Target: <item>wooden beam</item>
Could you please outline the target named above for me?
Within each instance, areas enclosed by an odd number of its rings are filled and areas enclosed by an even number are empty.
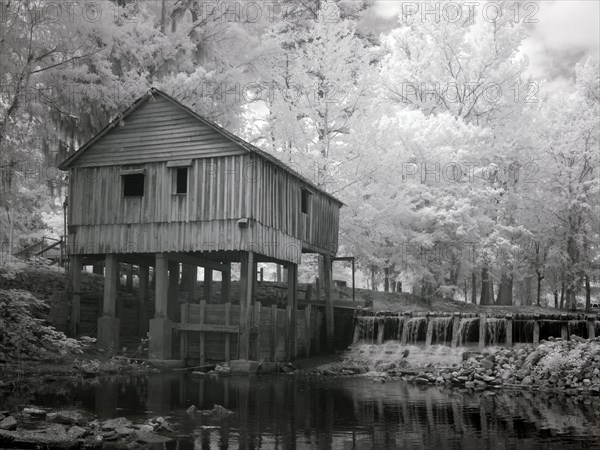
[[[127,263],[125,272],[126,280],[126,288],[127,292],[132,292],[133,288],[133,266],[132,264],[128,264]]]
[[[240,286],[240,331],[238,353],[238,358],[248,360],[249,354],[250,309],[253,295],[252,288],[252,276],[254,252],[242,252],[241,257]]]
[[[77,337],[79,333],[79,329],[81,318],[81,283],[82,261],[83,259],[81,255],[71,255],[71,264],[70,268],[71,282],[71,295],[72,293],[71,302],[71,334],[73,337]]]
[[[148,325],[147,302],[149,291],[149,265],[139,265],[139,279],[138,296],[139,300],[138,329],[138,333],[141,337],[145,337],[148,332]]]
[[[332,284],[332,279],[331,274],[332,266],[331,257],[327,255],[323,255],[323,266],[324,270],[323,277],[323,288],[325,296],[326,314],[326,327],[327,345],[328,351],[333,352],[335,345],[334,322],[334,311],[331,292]]]
[[[105,260],[105,274],[104,291],[103,314],[112,318],[115,318],[116,308],[116,296],[117,280],[119,273],[119,265],[117,259],[116,254],[107,254]]]
[[[297,319],[298,299],[297,284],[298,286],[298,265],[293,263],[288,263],[288,289],[287,293],[288,299],[288,306],[290,309],[290,316],[289,349],[288,358],[293,361],[297,356],[297,343],[298,323]]]
[[[221,303],[227,304],[231,302],[231,272],[230,263],[226,263],[230,266],[227,271],[221,273],[222,280],[221,291]]]
[[[213,274],[213,270],[209,268],[204,268],[204,277],[203,294],[204,294],[203,298],[207,303],[211,303],[212,294]]]
[[[179,253],[168,254],[169,261],[203,267],[223,272],[224,271],[230,270],[230,265],[217,262],[205,258]]]
[[[180,264],[177,262],[169,259],[168,268],[169,273],[168,280],[168,305],[167,309],[168,313],[168,318],[173,321],[178,322],[179,317],[179,307],[178,294],[180,275]]]
[[[168,259],[165,253],[156,253],[155,270],[155,318],[165,318],[168,314]]]

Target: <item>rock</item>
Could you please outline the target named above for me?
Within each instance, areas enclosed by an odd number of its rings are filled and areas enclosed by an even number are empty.
[[[158,416],[148,420],[147,423],[148,424],[153,426],[155,431],[164,431],[173,432],[173,430],[170,424],[162,417]]]
[[[587,340],[581,337],[574,334],[573,333],[570,337],[571,342],[572,341],[581,342],[587,342]]]
[[[195,405],[191,405],[186,411],[187,414],[193,416],[197,410],[196,406]]]
[[[490,370],[494,368],[494,363],[488,359],[482,359],[484,360],[480,361],[480,365],[482,368],[486,370]]]
[[[386,372],[392,370],[396,368],[396,364],[394,362],[391,362],[387,363],[382,363],[376,366],[376,370],[382,372]]]
[[[234,412],[227,409],[220,405],[215,404],[212,410],[204,410],[200,412],[204,415],[209,415],[218,418],[223,418],[228,416]]]
[[[415,382],[419,384],[427,384],[429,383],[429,379],[423,376],[418,376],[414,379],[414,383]]]
[[[132,426],[132,422],[127,419],[123,417],[118,417],[120,418],[110,419],[102,423],[101,429],[104,431],[111,430],[115,430],[116,428],[123,427],[128,427],[128,428]]]
[[[463,361],[467,361],[468,359],[477,357],[481,357],[481,353],[477,351],[467,351],[462,353],[462,359]]]
[[[556,384],[558,382],[559,378],[559,377],[556,373],[552,373],[549,378],[549,382]]]
[[[76,440],[69,438],[62,425],[55,424],[49,427],[45,430],[41,431],[27,431],[23,430],[19,431],[0,430],[0,447],[7,448],[55,448],[66,449],[77,448],[81,445]],[[54,427],[63,427],[61,428],[52,428]]]
[[[10,416],[9,416],[7,417],[6,417],[0,421],[0,430],[16,430],[17,426],[17,421],[14,417]]]
[[[261,373],[273,373],[278,371],[279,365],[277,362],[266,362],[264,361],[260,363],[258,371]]]
[[[163,444],[171,441],[171,438],[166,437],[156,434],[139,430],[135,432],[134,437],[135,441],[146,444]]]
[[[152,425],[146,424],[144,424],[137,427],[140,432],[148,433],[152,433],[154,431],[154,427]]]
[[[87,424],[87,423],[82,413],[78,411],[59,411],[57,412],[49,413],[47,416],[47,420],[51,422],[68,425],[83,425]]]
[[[465,387],[469,388],[473,388],[475,385],[475,383],[471,381],[467,381],[466,383],[465,381]]]
[[[533,381],[531,377],[530,376],[526,376],[522,379],[521,383],[524,385],[529,385],[533,384]]]
[[[225,363],[226,364],[217,364],[214,369],[217,374],[221,376],[228,376],[231,372],[231,368],[229,364]]]
[[[40,408],[34,407],[28,407],[23,409],[23,413],[24,415],[28,415],[35,418],[45,418],[47,414],[48,413],[44,410]]]
[[[590,386],[589,390],[594,393],[596,394],[600,394],[600,384],[593,384],[595,385]]]
[[[85,429],[76,425],[72,426],[67,432],[67,436],[71,439],[76,440],[81,438],[87,434],[89,432]]]
[[[295,366],[289,362],[281,367],[281,371],[287,374],[295,372],[297,370]]]

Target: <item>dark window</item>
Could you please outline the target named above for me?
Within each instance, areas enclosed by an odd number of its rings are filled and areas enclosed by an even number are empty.
[[[144,186],[145,174],[130,174],[128,175],[123,175],[123,193],[124,197],[140,197],[144,195]]]
[[[301,212],[305,214],[308,214],[309,209],[310,195],[311,195],[309,191],[305,189],[301,189]]]
[[[176,194],[186,194],[188,191],[188,170],[187,166],[182,168],[176,168]]]

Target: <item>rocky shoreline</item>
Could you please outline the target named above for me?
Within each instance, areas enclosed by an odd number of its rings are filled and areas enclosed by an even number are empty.
[[[82,449],[110,448],[152,448],[156,445],[163,445],[174,440],[177,433],[165,418],[159,416],[151,418],[142,423],[134,423],[126,418],[122,417],[101,421],[97,419],[89,420],[85,413],[75,410],[52,411],[37,407],[26,407],[18,414],[14,415],[7,411],[0,411],[0,447],[5,448]],[[234,413],[219,405],[214,405],[213,410],[197,410],[194,405],[187,410],[189,416],[199,415],[222,419]]]
[[[469,350],[462,353],[462,361],[450,367],[411,367],[406,358],[406,350],[404,357],[395,358],[391,357],[387,360],[371,361],[366,358],[344,358],[341,362],[313,371],[313,375],[334,376],[367,376],[378,382],[384,382],[388,380],[401,380],[422,385],[439,385],[458,386],[478,390],[509,388],[559,392],[569,395],[579,395],[583,396],[600,395],[600,338],[588,340],[572,335],[570,340],[555,339],[543,340],[539,346],[523,346],[512,348],[493,347],[478,351]]]

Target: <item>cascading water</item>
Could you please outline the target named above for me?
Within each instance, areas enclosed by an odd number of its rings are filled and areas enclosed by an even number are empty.
[[[438,317],[436,318],[432,318],[433,322],[433,330],[432,343],[443,344],[451,341],[452,321],[452,317]]]
[[[504,343],[506,338],[506,320],[504,319],[488,318],[486,321],[486,341],[487,345],[496,345]]]
[[[423,317],[418,317],[416,318],[412,318],[407,321],[405,325],[406,327],[406,342],[416,344],[418,340],[424,340],[419,338],[425,337],[426,332],[427,322],[427,318]]]
[[[579,336],[587,338],[588,334],[587,325],[586,321],[582,320],[570,320],[567,326],[568,332],[568,336],[575,334]]]
[[[473,334],[475,331],[479,322],[479,318],[465,318],[460,320],[458,331],[458,346],[462,346],[466,344],[469,340],[469,336]]]

